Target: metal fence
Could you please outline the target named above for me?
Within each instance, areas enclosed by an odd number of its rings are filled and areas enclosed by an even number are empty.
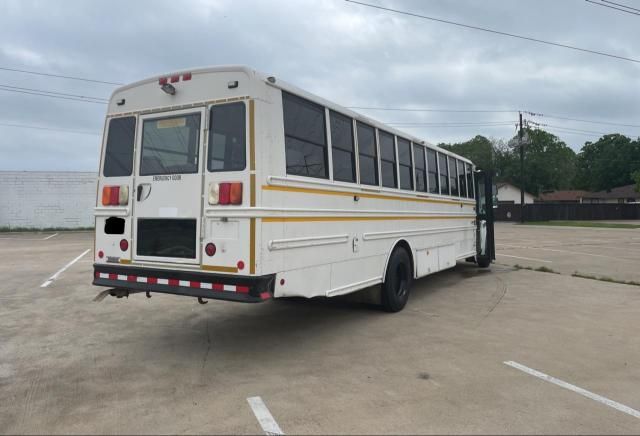
[[[525,221],[571,220],[629,220],[640,219],[640,204],[589,204],[567,203],[536,203],[532,204],[526,204],[524,208]],[[520,221],[521,217],[521,208],[519,204],[501,204],[494,210],[495,221]]]

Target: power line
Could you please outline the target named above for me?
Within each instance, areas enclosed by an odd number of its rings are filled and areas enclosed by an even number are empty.
[[[353,0],[346,0],[344,1],[367,7],[424,19],[471,29],[529,41],[584,52],[636,63],[640,63],[640,60],[593,50],[539,39],[491,29],[481,27],[437,18],[410,12],[380,6]]]
[[[600,3],[590,0],[584,0],[587,2],[595,5],[604,7],[624,12],[629,14],[638,15],[640,16],[640,13],[635,12],[612,6],[606,4]]]
[[[640,9],[632,7],[622,4],[607,0],[600,0],[603,2],[611,4],[618,6],[620,6],[627,9],[634,10],[640,12]]]
[[[42,93],[57,95],[72,97],[85,99],[98,100],[107,103],[108,99],[100,97],[86,96],[74,94],[64,93],[59,92],[55,91],[50,91],[30,88],[18,87],[10,85],[0,84],[0,87],[5,88]]]
[[[96,132],[79,130],[65,129],[56,128],[40,126],[29,125],[8,123],[0,122],[0,126],[11,127],[40,130],[55,131],[73,133],[91,135],[96,135],[98,136],[102,133]]]
[[[455,109],[441,109],[419,108],[400,108],[378,107],[366,107],[352,106],[350,107],[346,107],[347,109],[362,110],[369,110],[392,111],[419,112],[431,112],[454,113],[516,113],[520,111],[516,110],[477,110]]]
[[[468,125],[427,125],[429,126],[421,125],[413,125],[391,126],[403,129],[412,128],[466,128],[473,127],[477,128],[482,127],[508,127],[513,125],[516,123],[509,123],[507,124],[490,124]]]
[[[564,120],[580,122],[595,124],[610,125],[624,127],[631,127],[640,128],[640,125],[632,124],[628,124],[608,122],[592,120],[583,119],[567,117],[558,115],[547,114],[524,111],[527,114],[531,116],[543,117]]]
[[[584,133],[590,133],[602,135],[618,134],[622,134],[629,137],[633,137],[635,135],[628,135],[624,133],[616,132],[603,132],[590,130],[576,129],[568,127],[563,126],[559,126],[550,124],[533,122],[532,120],[528,122],[536,126],[540,126],[551,127],[556,129],[560,129],[570,131]]]
[[[639,9],[625,5],[607,0],[600,0],[603,2],[611,4],[618,6],[620,6],[627,9],[634,10],[640,12],[640,9]]]
[[[383,124],[398,126],[472,126],[503,125],[514,125],[517,123],[514,121],[499,121],[497,122],[386,122]]]
[[[80,81],[88,82],[105,84],[114,85],[123,85],[123,83],[106,81],[94,79],[62,75],[25,70],[5,67],[0,67],[0,70],[36,75],[61,78]]]
[[[90,100],[72,97],[61,96],[35,92],[26,91],[11,89],[7,89],[0,87],[0,91],[11,92],[32,95],[41,96],[60,99],[67,100],[83,102],[88,103],[103,104],[107,104],[107,102]]]

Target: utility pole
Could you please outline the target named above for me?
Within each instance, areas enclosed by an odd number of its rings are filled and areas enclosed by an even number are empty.
[[[520,158],[520,177],[521,205],[520,209],[521,217],[521,221],[523,224],[525,220],[524,211],[524,175],[524,156],[523,129],[523,125],[522,114],[520,111],[519,116],[519,130],[518,134],[519,138]]]

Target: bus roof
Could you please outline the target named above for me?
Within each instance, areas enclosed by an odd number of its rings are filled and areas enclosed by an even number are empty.
[[[119,87],[113,91],[110,99],[113,99],[118,93],[143,85],[151,83],[157,83],[160,78],[188,73],[195,74],[201,74],[225,72],[241,72],[246,74],[255,80],[263,82],[267,85],[283,90],[307,99],[327,108],[334,111],[339,112],[361,122],[372,125],[377,128],[438,151],[445,154],[450,155],[473,165],[473,162],[466,158],[424,140],[411,134],[404,132],[379,121],[337,104],[295,86],[285,81],[256,70],[244,65],[226,65],[222,66],[198,67],[157,75]]]

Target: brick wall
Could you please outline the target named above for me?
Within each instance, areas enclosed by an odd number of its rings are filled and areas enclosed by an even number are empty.
[[[97,174],[92,172],[43,172],[21,171],[0,171],[0,227],[15,227],[38,228],[57,227],[66,228],[89,227],[94,226],[93,211],[95,203]]]

